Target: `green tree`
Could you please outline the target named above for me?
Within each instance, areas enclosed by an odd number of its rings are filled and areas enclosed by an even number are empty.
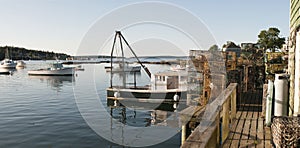
[[[220,50],[218,46],[214,44],[215,45],[212,45],[209,49],[209,51],[219,51]]]
[[[281,48],[282,46],[285,42],[285,38],[283,37],[279,37],[280,31],[278,28],[270,28],[267,30],[263,30],[259,33],[258,38],[258,42],[265,50],[268,49],[269,49],[273,52],[274,52],[276,48]]]

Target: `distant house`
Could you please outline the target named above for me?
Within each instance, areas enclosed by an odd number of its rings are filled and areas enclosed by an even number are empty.
[[[241,47],[236,45],[235,43],[228,41],[227,44],[223,45],[223,51],[226,51],[224,52],[228,51],[235,52],[237,57],[240,57],[241,49]]]

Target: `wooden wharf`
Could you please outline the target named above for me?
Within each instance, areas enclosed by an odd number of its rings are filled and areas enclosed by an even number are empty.
[[[231,83],[224,91],[207,106],[191,106],[181,111],[180,116],[182,128],[182,148],[214,147],[260,147],[272,147],[271,142],[271,135],[270,128],[264,125],[264,120],[262,117],[262,91],[242,93],[240,98],[237,98],[237,83]],[[236,104],[237,100],[238,99],[239,104]]]

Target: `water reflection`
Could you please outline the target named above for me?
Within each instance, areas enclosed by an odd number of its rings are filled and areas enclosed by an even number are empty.
[[[47,83],[47,85],[51,86],[52,89],[57,91],[59,92],[61,91],[64,84],[72,84],[75,80],[74,76],[29,76],[29,79],[39,79],[41,83]]]
[[[178,127],[179,125],[178,116],[177,112],[182,108],[184,107],[179,107],[179,104],[174,102],[160,103],[162,104],[156,103],[151,103],[135,101],[120,101],[107,99],[107,105],[109,108],[110,114],[112,118],[126,125],[137,127],[160,126]]]

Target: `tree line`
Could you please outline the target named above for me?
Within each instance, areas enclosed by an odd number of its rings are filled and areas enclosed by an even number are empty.
[[[2,46],[1,48],[0,46],[0,60],[2,60],[9,57],[10,59],[17,60],[64,60],[69,57],[71,56],[63,53],[57,53],[45,51],[37,50],[32,50],[19,47],[6,46]]]

